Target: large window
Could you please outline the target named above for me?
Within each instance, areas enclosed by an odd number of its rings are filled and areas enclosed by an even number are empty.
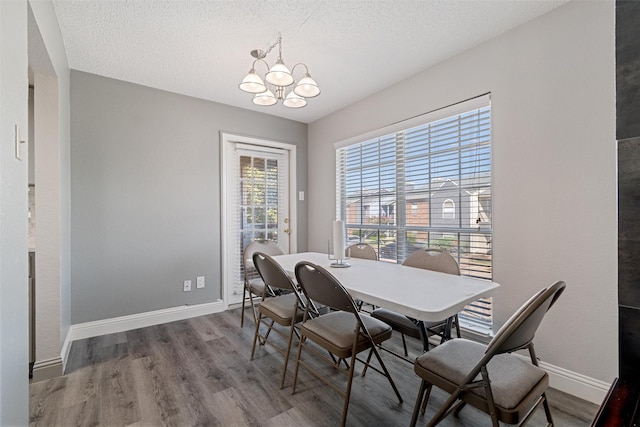
[[[436,248],[449,251],[458,261],[463,275],[492,280],[491,159],[491,112],[488,95],[436,113],[423,116],[423,123],[405,128],[361,141],[353,141],[337,149],[337,216],[346,222],[349,242],[366,242],[376,247],[380,261],[402,262],[408,254],[421,248]],[[473,328],[490,329],[492,324],[491,299],[487,298],[476,302],[467,307],[460,317],[461,323]]]

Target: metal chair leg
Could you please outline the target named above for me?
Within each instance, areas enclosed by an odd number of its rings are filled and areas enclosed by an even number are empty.
[[[546,393],[543,393],[542,398],[543,396],[543,405],[545,412],[547,421],[549,426],[553,426],[554,425],[548,401],[546,397]]]
[[[429,399],[431,390],[432,388],[432,384],[427,384],[426,392],[425,397],[422,404],[421,411],[421,415],[424,416]]]
[[[284,383],[286,375],[288,363],[289,358],[291,349],[295,327],[295,322],[293,319],[290,328],[291,328],[288,341],[287,346],[283,368],[283,371],[281,379],[280,387],[281,389],[284,387]],[[295,314],[294,317],[295,319]]]
[[[296,363],[295,367],[293,380],[292,385],[292,390],[291,394],[294,394],[295,392],[300,363],[301,353],[303,344],[306,339],[306,337],[305,336],[301,334],[298,345],[298,349],[296,359]]]
[[[411,422],[410,423],[410,427],[415,427],[422,402],[423,397],[426,390],[426,381],[422,380],[421,383],[418,393],[412,416]]]
[[[407,357],[408,357],[408,352],[406,342],[405,335],[403,334],[401,334],[403,346],[404,352],[404,356]]]
[[[257,321],[255,325],[255,330],[251,353],[250,360],[253,360],[256,345],[257,339],[258,341],[259,333],[260,321]],[[260,319],[261,317],[261,312],[259,315]],[[263,344],[261,341],[261,345]]]
[[[371,343],[371,348],[377,359],[383,371],[394,391],[400,403],[404,402],[396,386],[379,353],[374,342]]]
[[[247,285],[243,286],[243,296],[242,301],[241,320],[241,328],[243,327],[244,323],[244,315],[246,299],[246,294],[247,290],[246,286]]]
[[[363,378],[365,375],[371,359],[371,357],[373,353],[373,349],[370,349],[364,368],[361,375]]]
[[[346,421],[347,417],[351,391],[352,387],[355,366],[356,356],[356,348],[354,344],[351,359],[351,363],[349,369],[348,376],[348,380],[347,387],[345,392],[341,425],[343,427],[346,425]]]

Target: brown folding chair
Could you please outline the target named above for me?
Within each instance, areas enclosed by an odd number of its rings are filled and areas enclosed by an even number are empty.
[[[256,240],[249,243],[243,251],[242,263],[244,272],[244,285],[241,316],[241,327],[243,327],[244,321],[244,313],[247,300],[251,308],[254,321],[255,323],[257,318],[255,308],[255,304],[264,297],[265,294],[273,295],[272,291],[264,284],[252,263],[252,257],[254,253],[259,251],[271,256],[281,255],[285,252],[278,246],[276,242],[267,240]],[[254,300],[255,295],[258,299]]]
[[[392,329],[385,323],[366,315],[360,315],[352,298],[343,286],[326,270],[309,262],[301,262],[296,265],[295,272],[298,283],[307,299],[328,307],[334,310],[314,318],[310,316],[310,303],[306,307],[303,322],[300,328],[300,338],[293,382],[293,392],[295,392],[299,367],[303,366],[311,373],[344,397],[343,411],[341,425],[345,426],[356,360],[387,377],[400,403],[402,403],[401,396],[377,350],[377,345],[391,337]],[[302,359],[303,348],[347,376],[346,389],[342,389],[319,372],[313,365]],[[328,358],[313,346],[308,344],[307,339],[328,351],[332,357]],[[370,352],[366,361],[360,359],[356,356],[367,348]],[[376,356],[381,369],[370,364],[372,353]],[[343,368],[339,362],[348,359],[347,368]]]
[[[564,291],[566,284],[560,281],[540,291],[528,300],[502,327],[487,346],[465,339],[453,339],[418,357],[414,365],[414,371],[422,380],[410,426],[415,426],[422,401],[426,391],[426,397],[421,411],[424,415],[431,389],[434,385],[451,395],[427,425],[433,427],[453,412],[457,416],[464,405],[469,404],[491,416],[493,426],[498,427],[500,422],[524,426],[541,403],[544,407],[548,425],[552,427],[553,421],[545,392],[548,387],[548,374],[539,367],[533,344],[535,333],[546,313]],[[510,353],[522,349],[529,350],[530,362]]]
[[[382,308],[378,308],[371,313],[372,316],[389,324],[395,330],[401,333],[404,352],[404,356],[408,357],[405,335],[422,340],[423,344],[423,348],[425,352],[429,350],[429,336],[434,334],[441,336],[441,343],[451,338],[451,330],[455,327],[457,337],[461,338],[458,319],[458,314],[450,318],[435,322],[424,322],[409,318],[401,314]],[[427,249],[414,252],[405,259],[402,265],[406,266],[425,269],[450,274],[460,275],[460,270],[457,261],[453,258],[449,252],[433,249]]]
[[[378,260],[377,254],[374,248],[370,245],[366,243],[356,243],[347,247],[345,251],[345,255],[349,257],[357,258],[361,259]]]
[[[349,246],[345,249],[345,255],[349,257],[363,259],[373,260],[377,261],[378,257],[374,247],[366,243],[356,243]],[[363,304],[364,306],[364,301],[357,299],[355,300],[358,310],[362,310]],[[373,309],[376,308],[372,305]]]
[[[277,296],[266,294],[258,305],[258,313],[251,354],[251,360],[253,360],[257,341],[260,340],[260,345],[270,344],[275,349],[284,356],[284,361],[280,387],[283,388],[296,323],[302,320],[304,312],[304,306],[301,296],[289,275],[268,255],[257,251],[253,256],[253,263],[265,284],[271,289],[281,289],[289,292],[283,295]],[[279,347],[269,340],[269,335],[272,331],[287,339],[286,348]],[[278,328],[274,328],[276,324],[288,329],[287,334]],[[268,327],[263,335],[260,331],[261,324]]]

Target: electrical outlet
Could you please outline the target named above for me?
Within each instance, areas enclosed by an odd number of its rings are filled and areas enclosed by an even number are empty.
[[[204,288],[205,286],[205,277],[203,276],[198,276],[197,279],[197,288]]]
[[[186,292],[191,291],[191,280],[185,280],[183,286],[183,290]]]

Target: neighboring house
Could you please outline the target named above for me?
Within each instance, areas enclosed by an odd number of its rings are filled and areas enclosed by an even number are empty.
[[[451,240],[452,245],[467,252],[486,253],[490,250],[490,236],[471,232],[472,231],[490,231],[491,223],[491,212],[490,175],[480,175],[475,177],[465,178],[458,181],[447,179],[441,180],[437,179],[432,182],[431,203],[431,221],[430,226],[443,231],[432,233],[431,238],[436,239]],[[456,229],[469,230],[469,240],[465,242],[458,242],[454,233],[446,231],[446,229]]]
[[[360,194],[347,196],[346,220],[347,224],[377,225],[384,224],[395,225],[396,203],[396,195],[394,191],[384,190],[381,191],[364,189]]]
[[[490,231],[491,210],[490,199],[490,176],[485,174],[457,181],[449,179],[434,179],[429,186],[411,187],[406,195],[406,225],[409,237],[416,243],[438,240],[446,241],[450,248],[460,246],[457,233],[450,231],[454,229]],[[360,195],[347,195],[346,217],[347,227],[351,236],[359,235],[361,228],[364,232],[363,241],[379,227],[388,226],[387,237],[395,237],[397,196],[394,190],[363,190]],[[466,252],[487,253],[490,248],[490,237],[475,233],[463,245]],[[417,230],[411,231],[411,227],[430,227],[435,230],[429,232]],[[356,224],[363,225],[360,229],[352,226]]]

